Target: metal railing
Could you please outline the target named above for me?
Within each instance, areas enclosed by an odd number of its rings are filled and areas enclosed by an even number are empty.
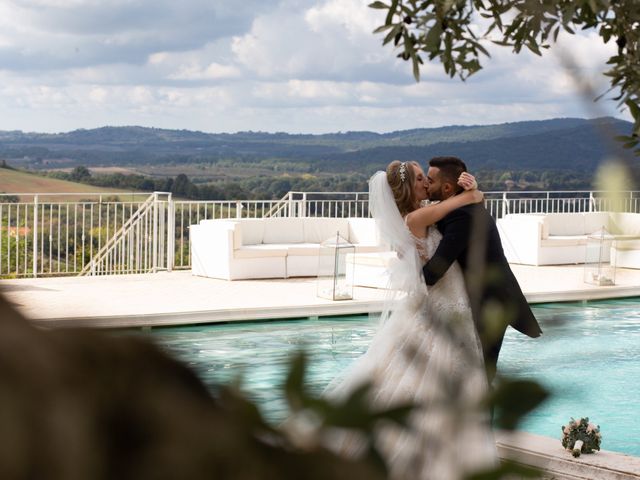
[[[170,193],[157,192],[153,194],[68,194],[0,194],[0,278],[89,274],[98,275],[153,272],[165,270],[190,268],[189,226],[206,219],[321,216],[326,217],[368,217],[368,194],[364,192],[290,192],[278,200],[206,201],[174,200]],[[532,213],[610,211],[640,212],[640,191],[621,192],[611,195],[596,191],[535,191],[529,192],[485,192],[485,205],[495,219],[510,213]]]
[[[171,233],[175,230],[172,225],[174,218],[172,211],[171,193],[155,192],[143,203],[138,208],[106,242],[82,269],[80,275],[94,275],[155,272],[161,269],[170,271],[173,265],[173,257],[175,249],[173,242],[175,235]]]
[[[640,212],[640,191],[614,192],[589,191],[521,191],[517,192],[485,192],[485,205],[496,220],[510,213],[573,213],[599,211],[609,211]]]
[[[119,194],[107,195],[82,193],[46,194],[4,194],[0,195],[0,277],[13,277],[79,274],[83,269],[141,205],[150,194]]]

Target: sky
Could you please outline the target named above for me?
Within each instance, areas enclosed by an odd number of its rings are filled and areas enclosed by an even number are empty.
[[[384,22],[383,12],[366,7],[371,0],[0,0],[0,130],[20,130],[32,132],[64,132],[76,129],[128,125],[213,132],[255,131],[301,133],[321,133],[365,130],[379,132],[450,125],[475,125],[566,117],[591,118],[608,114],[629,120],[628,113],[618,111],[615,102],[607,99],[594,103],[580,94],[573,77],[562,67],[554,48],[541,58],[527,52],[515,56],[510,49],[487,45],[493,58],[484,60],[484,69],[467,80],[449,79],[439,62],[425,64],[419,84],[412,77],[411,64],[396,58],[397,52],[371,32]],[[607,91],[607,80],[603,75],[606,59],[615,52],[613,42],[605,46],[594,31],[575,36],[560,36],[559,47],[573,56],[579,77],[593,83],[598,94]]]

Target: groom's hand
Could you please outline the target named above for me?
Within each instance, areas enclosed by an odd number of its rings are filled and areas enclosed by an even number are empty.
[[[460,186],[465,190],[472,190],[477,189],[478,185],[475,177],[467,172],[463,172],[458,179],[458,185]]]

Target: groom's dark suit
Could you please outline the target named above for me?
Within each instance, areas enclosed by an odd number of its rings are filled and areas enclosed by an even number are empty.
[[[464,272],[466,286],[470,298],[473,317],[481,340],[488,378],[492,380],[495,374],[498,357],[506,329],[508,325],[531,337],[538,337],[542,332],[507,262],[495,222],[480,202],[457,209],[438,222],[437,226],[443,237],[436,251],[423,268],[423,271],[427,285],[433,285],[441,278],[456,259]]]

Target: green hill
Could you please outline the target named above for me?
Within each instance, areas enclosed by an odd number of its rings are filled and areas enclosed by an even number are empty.
[[[62,193],[75,194],[90,193],[103,194],[112,196],[114,192],[122,193],[122,189],[119,190],[99,187],[68,181],[45,177],[18,170],[4,168],[0,168],[0,192],[13,194],[52,193]],[[74,198],[78,199],[83,198],[81,195],[60,196],[59,198],[69,199]],[[32,197],[28,195],[23,198]]]

